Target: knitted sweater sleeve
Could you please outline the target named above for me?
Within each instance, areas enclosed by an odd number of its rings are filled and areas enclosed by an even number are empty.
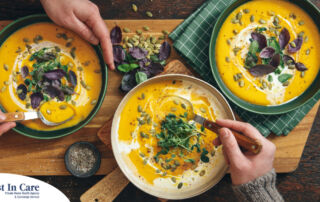
[[[232,187],[235,193],[239,200],[239,201],[252,202],[282,202],[284,201],[282,197],[279,193],[276,187],[276,174],[274,169],[270,170],[267,174],[245,184],[234,186]]]

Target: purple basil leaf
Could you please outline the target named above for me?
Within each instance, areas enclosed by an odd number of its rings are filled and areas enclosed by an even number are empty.
[[[288,61],[292,61],[292,64],[295,64],[295,61],[291,56],[287,55],[283,55],[283,60],[285,64],[288,64]]]
[[[264,59],[269,58],[270,58],[274,55],[275,51],[276,50],[271,47],[266,47],[263,49],[262,50],[260,53],[260,57],[262,58],[266,58]]]
[[[290,36],[289,31],[285,28],[283,28],[280,33],[279,38],[279,44],[281,49],[284,49],[289,42],[290,40]]]
[[[305,68],[305,65],[302,63],[299,62],[295,64],[296,69],[299,71],[304,71],[308,70],[306,66]]]
[[[151,63],[151,65],[145,68],[144,71],[147,74],[148,78],[155,76],[159,74],[164,71],[164,67],[159,63]]]
[[[170,55],[171,51],[171,47],[169,43],[165,41],[166,42],[163,42],[160,48],[159,53],[159,60],[166,60]]]
[[[278,67],[280,63],[281,57],[279,53],[274,55],[273,54],[272,60],[271,58],[270,65],[272,65],[274,67]]]
[[[36,93],[34,93],[30,96],[31,100],[31,105],[33,109],[35,109],[39,107],[41,102],[44,98],[42,93],[38,92]]]
[[[71,86],[76,86],[77,84],[77,77],[75,73],[76,72],[70,71],[69,72],[69,77],[68,78],[69,82],[73,85]]]
[[[130,72],[125,74],[122,79],[120,89],[125,92],[128,92],[137,85],[136,81],[135,76],[136,71],[132,71]]]
[[[289,42],[288,51],[290,53],[294,53],[300,50],[303,42],[303,38],[299,36],[298,38],[293,41],[294,44],[295,42],[295,47],[294,47],[291,45],[292,41],[290,44]]]
[[[18,95],[18,96],[21,100],[25,100],[26,98],[27,92],[27,88],[24,84],[20,84],[17,88],[17,91],[21,91]]]
[[[130,48],[129,51],[130,55],[134,58],[140,60],[144,58],[148,55],[148,51],[142,48],[136,47],[132,47],[134,48]]]
[[[125,52],[121,46],[113,46],[113,50],[114,62],[118,63],[118,64],[122,63],[125,59]]]
[[[61,90],[58,88],[51,86],[47,86],[45,87],[44,88],[44,92],[50,96],[51,99],[52,97],[52,99],[60,95]]]
[[[274,71],[275,71],[276,67],[272,66],[273,65],[263,64],[259,64],[249,69],[249,73],[250,72],[252,76],[257,77],[263,76],[268,74]]]
[[[63,91],[60,91],[60,94],[57,96],[60,101],[64,101],[65,97],[65,95]]]
[[[22,78],[26,78],[29,74],[29,70],[27,66],[23,66],[21,70],[21,74]]]
[[[116,44],[117,44],[121,43],[122,39],[122,32],[120,27],[118,26],[116,26],[111,30],[110,35],[111,41],[113,45]]]
[[[44,77],[48,79],[49,80],[56,80],[60,79],[67,74],[63,71],[65,70],[60,69],[56,69],[54,70],[49,71],[45,73],[44,72]]]
[[[251,35],[252,39],[257,41],[259,45],[259,49],[261,50],[267,46],[267,41],[266,37],[262,34],[256,32],[252,32]]]

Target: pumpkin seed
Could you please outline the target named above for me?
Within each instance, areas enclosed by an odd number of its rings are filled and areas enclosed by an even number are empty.
[[[161,32],[165,35],[169,35],[169,31],[165,30],[164,30]]]
[[[30,109],[31,104],[30,103],[26,103],[25,107],[28,109],[29,107]]]
[[[8,81],[4,81],[4,85],[9,85],[9,82]]]
[[[78,71],[83,71],[83,67],[80,66],[78,67],[77,68]]]
[[[294,13],[290,13],[289,17],[294,18],[292,19],[296,19],[296,15]]]
[[[293,41],[289,44],[294,48],[296,47],[296,45],[294,41]]]
[[[82,80],[81,79],[80,83],[85,89],[87,86],[87,84]]]
[[[71,104],[75,106],[76,106],[77,103],[75,102],[77,101],[71,100]]]
[[[236,47],[232,49],[234,50],[233,51],[236,56],[238,52],[238,51],[242,50],[240,49],[242,48]]]
[[[141,99],[145,99],[145,94],[143,92],[141,95]]]
[[[166,170],[165,172],[162,173],[162,176],[166,176],[167,174]]]
[[[240,81],[238,82],[240,83],[238,83],[241,88],[244,87],[244,81],[242,80]]]
[[[6,86],[3,86],[1,89],[1,91],[2,93],[6,91]]]
[[[229,39],[226,41],[228,45],[231,45],[231,40]]]
[[[305,74],[305,71],[302,71],[300,75],[301,78],[304,78]]]
[[[130,29],[125,27],[124,29],[123,27],[123,31],[126,33],[128,33],[132,31]]]
[[[138,10],[138,9],[137,5],[133,4],[132,5],[132,10],[135,12],[139,11]]]
[[[205,109],[201,107],[200,110],[202,113],[206,113],[206,109]]]
[[[157,38],[159,39],[157,40],[163,40],[167,37],[163,36],[161,36]]]
[[[72,43],[71,42],[67,42],[66,45],[66,47],[71,47],[72,45]]]
[[[62,110],[64,110],[68,107],[65,105],[60,105],[60,107],[58,107]]]
[[[309,55],[310,53],[310,49],[307,49],[306,51],[306,55]]]
[[[210,154],[211,154],[212,158],[215,154],[215,150],[212,150]]]
[[[248,9],[244,9],[243,12],[247,14],[248,13],[251,11]]]
[[[230,63],[228,62],[230,62],[230,58],[228,57],[225,58],[226,62]]]
[[[267,88],[267,83],[264,81],[262,81],[262,85],[264,89]]]
[[[305,24],[305,22],[301,20],[302,21],[300,21],[297,23],[301,26]]]
[[[176,183],[176,178],[175,177],[171,177],[172,182]]]
[[[268,15],[273,16],[275,15],[275,12],[273,11],[268,11]]]
[[[235,35],[239,33],[238,32],[237,30],[233,30],[233,32]]]
[[[142,31],[140,30],[136,30],[136,33],[139,35],[143,34],[142,33]]]
[[[279,25],[276,25],[275,28],[277,29],[281,29],[283,27]]]
[[[177,100],[172,101],[175,103],[173,104],[179,105],[179,101]]]
[[[101,69],[96,69],[95,68],[94,73],[99,74],[101,73]]]
[[[5,71],[8,71],[9,70],[9,66],[6,64],[4,64],[3,67]]]
[[[130,43],[128,43],[125,45],[129,48],[132,48],[134,46]]]
[[[75,50],[76,52],[76,48],[74,47],[73,47],[70,52],[70,54],[74,60],[75,56],[76,58]]]
[[[273,85],[271,84],[273,83],[268,83],[268,89],[271,90]]]
[[[186,109],[186,105],[183,103],[182,102],[181,107],[184,109]]]
[[[242,13],[241,12],[237,13],[236,18],[236,19],[240,20],[242,17]]]
[[[146,15],[151,18],[153,17],[153,14],[149,11],[148,12],[147,10]]]
[[[140,134],[141,137],[144,138],[149,138],[149,135],[141,131]]]
[[[233,75],[233,77],[234,81],[238,81],[239,79],[238,74],[237,74]]]
[[[265,24],[267,22],[263,19],[260,19],[259,22],[261,24]]]
[[[177,187],[179,189],[181,189],[183,185],[183,184],[184,183],[180,182]]]
[[[138,108],[138,112],[142,112],[142,108],[139,104],[137,110]]]
[[[162,170],[156,169],[156,173],[160,173],[161,171]]]
[[[250,18],[250,22],[254,22],[255,18],[254,15],[251,15]]]
[[[295,69],[295,65],[293,64],[292,64],[288,66],[288,69]]]
[[[144,125],[145,123],[145,121],[143,119],[139,118],[137,118],[139,125]]]
[[[18,89],[20,90],[17,90],[17,93],[18,95],[22,93],[23,92],[22,89]]]
[[[204,176],[206,172],[204,171],[206,170],[201,170],[199,174],[200,176]]]
[[[171,107],[171,109],[170,109],[172,112],[176,112],[177,110],[177,108],[175,107]]]
[[[49,116],[51,114],[51,110],[47,109],[46,112]]]
[[[302,30],[298,35],[299,37],[303,37],[304,36],[304,32]]]
[[[239,22],[239,20],[235,18],[234,18],[230,21],[234,24],[240,23]]]
[[[285,81],[282,85],[284,86],[288,86],[289,85],[289,81]]]
[[[95,105],[97,102],[97,100],[95,99],[91,101],[91,105]]]
[[[143,26],[143,30],[145,31],[149,31],[151,29],[147,26]]]
[[[139,154],[143,159],[145,156],[145,154],[141,152]]]
[[[304,42],[308,42],[309,38],[310,37],[306,36],[305,35]]]

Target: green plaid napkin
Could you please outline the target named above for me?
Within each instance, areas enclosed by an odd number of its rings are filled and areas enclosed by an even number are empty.
[[[202,78],[213,85],[218,87],[214,80],[209,63],[208,52],[209,54],[209,43],[214,24],[221,12],[231,4],[235,0],[208,0],[172,32],[169,37],[174,41],[174,45],[173,45],[180,55],[193,67],[195,71],[199,73]],[[248,122],[255,126],[264,136],[268,136],[271,132],[277,135],[286,135],[297,125],[316,103],[320,98],[320,92],[318,92],[316,96],[306,104],[295,110],[285,114],[279,115],[261,115],[250,112],[240,108],[230,102],[233,109],[243,120]]]

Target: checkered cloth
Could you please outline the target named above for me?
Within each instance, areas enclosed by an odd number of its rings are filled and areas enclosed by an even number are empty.
[[[172,32],[169,37],[174,41],[174,47],[178,52],[193,68],[204,80],[212,84],[213,86],[218,87],[214,80],[209,63],[208,52],[209,54],[209,43],[214,24],[221,12],[231,4],[235,0],[208,0]],[[255,126],[264,136],[268,136],[271,132],[277,135],[287,135],[303,118],[316,103],[320,98],[320,92],[318,92],[316,96],[308,102],[299,108],[286,114],[278,115],[261,115],[246,111],[230,102],[233,109],[243,120],[248,122]]]

